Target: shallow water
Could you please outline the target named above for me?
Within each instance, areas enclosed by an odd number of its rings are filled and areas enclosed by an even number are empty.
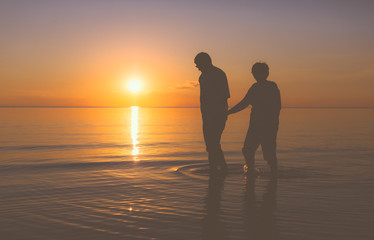
[[[249,111],[230,116],[222,141],[230,171],[226,178],[209,178],[205,149],[202,137],[199,108],[165,108],[161,109],[133,108],[80,108],[76,109],[52,108],[26,108],[12,109],[2,108],[0,112],[0,236],[4,239],[373,239],[374,201],[374,109],[282,109],[278,141],[279,175],[277,179],[270,178],[259,149],[256,165],[261,172],[256,178],[246,178],[243,172],[243,161],[240,151],[248,125]]]

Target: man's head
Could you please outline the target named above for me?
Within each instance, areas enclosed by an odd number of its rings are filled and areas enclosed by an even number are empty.
[[[195,63],[197,68],[202,72],[206,71],[208,69],[212,66],[212,61],[210,57],[207,53],[203,52],[201,52],[197,54],[194,60]]]
[[[252,73],[254,77],[257,81],[261,81],[266,80],[269,74],[269,68],[267,64],[262,62],[258,62],[254,64],[252,68]]]

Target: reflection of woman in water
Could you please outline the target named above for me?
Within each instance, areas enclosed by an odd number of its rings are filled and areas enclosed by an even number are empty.
[[[256,179],[252,176],[247,177],[245,192],[244,197],[244,202],[245,224],[248,234],[251,238],[249,239],[255,239],[259,240],[263,239],[269,240],[273,240],[279,239],[274,213],[276,209],[276,198],[277,182],[277,178],[273,177],[268,183],[266,187],[265,192],[262,197],[262,200],[256,200],[255,193],[255,183]]]
[[[205,207],[206,214],[203,220],[203,239],[213,239],[215,240],[224,239],[224,225],[220,218],[222,214],[220,209],[221,193],[223,189],[224,177],[217,175],[211,174],[209,178],[208,192],[206,200],[206,209]]]
[[[244,224],[247,233],[245,237],[249,239],[264,240],[278,240],[279,238],[274,213],[276,209],[277,177],[272,177],[264,188],[265,190],[261,200],[256,200],[255,187],[256,178],[252,175],[247,176],[244,194]],[[220,209],[222,192],[224,184],[224,177],[221,175],[213,175],[211,174],[209,178],[208,193],[206,199],[205,215],[202,224],[202,239],[212,239],[216,240],[225,239],[225,225],[221,218],[223,214]]]

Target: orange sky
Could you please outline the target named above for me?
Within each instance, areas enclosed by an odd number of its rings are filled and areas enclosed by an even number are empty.
[[[283,106],[306,107],[374,107],[374,33],[372,29],[374,5],[371,1],[340,1],[338,5],[328,1],[265,1],[261,2],[235,1],[191,1],[187,2],[167,1],[75,1],[57,2],[36,0],[31,3],[27,1],[6,1],[0,4],[0,28],[2,35],[0,46],[0,106],[130,106],[135,105],[151,107],[199,106],[199,89],[196,85],[199,74],[193,63],[194,56],[201,51],[206,51],[211,55],[214,64],[224,70],[228,77],[231,94],[230,105],[237,103],[254,81],[249,68],[257,61],[266,61],[270,67],[269,79],[277,82],[282,94]],[[126,82],[136,77],[143,82],[143,90],[135,95],[126,89]]]

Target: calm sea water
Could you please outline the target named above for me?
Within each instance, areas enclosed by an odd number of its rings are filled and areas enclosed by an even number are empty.
[[[201,131],[200,109],[193,108],[1,108],[0,114],[0,239],[201,239],[374,239],[374,109],[282,109],[278,142],[279,175],[278,179],[270,179],[266,173],[266,166],[259,150],[255,166],[265,170],[257,179],[246,179],[242,172],[243,159],[240,151],[249,122],[249,110],[230,116],[221,142],[230,168],[230,174],[224,180],[210,179],[207,175],[207,157]]]

